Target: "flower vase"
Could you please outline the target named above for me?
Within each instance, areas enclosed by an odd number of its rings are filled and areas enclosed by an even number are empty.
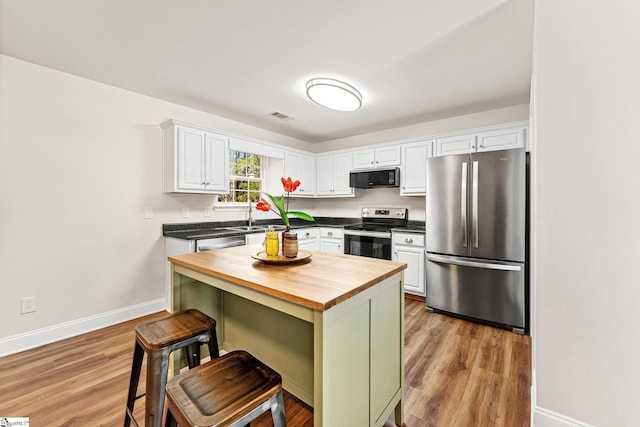
[[[296,258],[298,254],[298,244],[297,233],[293,231],[292,232],[288,226],[282,233],[282,251],[283,255],[287,258]]]

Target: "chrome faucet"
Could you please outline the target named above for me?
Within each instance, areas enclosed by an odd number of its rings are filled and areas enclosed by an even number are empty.
[[[248,226],[251,227],[252,225],[252,204],[250,200],[249,201],[248,218]]]

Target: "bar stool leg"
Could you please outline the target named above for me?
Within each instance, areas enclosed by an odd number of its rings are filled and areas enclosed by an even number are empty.
[[[161,427],[162,423],[165,393],[164,395],[168,375],[169,355],[170,351],[167,347],[159,350],[148,351],[146,389],[145,424],[146,427]]]
[[[191,344],[184,348],[187,356],[187,360],[189,369],[192,369],[200,364],[201,358],[200,342]]]
[[[165,423],[165,427],[178,427],[178,424],[170,410],[168,410],[167,413],[167,415]]]
[[[127,400],[126,413],[125,411],[124,427],[129,427],[131,420],[133,417],[133,409],[137,391],[144,355],[144,350],[136,341],[134,349],[134,354],[132,364],[130,381]]]
[[[284,403],[282,390],[280,390],[276,396],[276,404],[272,405],[271,409],[274,427],[286,427],[286,422],[284,410]]]
[[[208,345],[210,357],[212,359],[216,358],[220,356],[219,352],[218,345],[217,335],[215,327],[210,330],[210,335],[208,343]]]

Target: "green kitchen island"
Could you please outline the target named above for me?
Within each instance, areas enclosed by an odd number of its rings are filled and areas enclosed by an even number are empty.
[[[171,306],[173,311],[196,308],[216,318],[220,351],[245,349],[282,374],[284,388],[314,408],[314,426],[382,426],[393,411],[397,426],[403,423],[402,394],[404,380],[403,357],[403,318],[404,314],[403,277],[404,263],[347,255],[310,251],[311,257],[299,263],[269,264],[251,258],[264,248],[257,245],[235,247],[168,257],[172,270]]]

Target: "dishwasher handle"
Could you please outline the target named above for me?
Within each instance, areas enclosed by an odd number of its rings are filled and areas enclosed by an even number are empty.
[[[211,250],[237,246],[241,246],[245,245],[244,236],[242,240],[227,241],[219,243],[215,243],[197,244],[196,251],[199,252]]]

